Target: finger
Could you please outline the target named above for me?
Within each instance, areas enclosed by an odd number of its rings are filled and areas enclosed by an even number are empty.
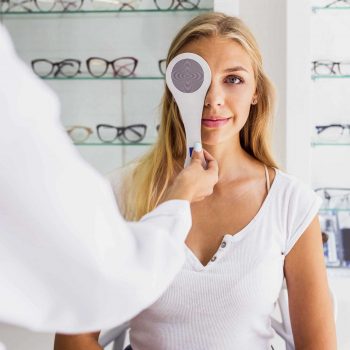
[[[203,152],[206,160],[208,164],[208,169],[210,164],[211,167],[215,166],[218,166],[216,159],[207,151],[203,149]]]
[[[192,158],[193,161],[193,159],[202,160],[200,159],[204,157],[203,151],[198,151],[200,152],[193,150],[191,158]]]
[[[192,156],[191,155],[192,160],[200,160],[202,163],[205,159],[203,152],[202,146],[200,142],[196,142],[194,145],[193,149]]]
[[[203,153],[205,158],[207,161],[211,160],[215,160],[215,159],[209,152],[204,149],[203,148]]]
[[[216,172],[217,174],[218,170],[218,164],[216,160],[216,159],[213,158],[209,160],[207,158],[207,170],[209,171]]]

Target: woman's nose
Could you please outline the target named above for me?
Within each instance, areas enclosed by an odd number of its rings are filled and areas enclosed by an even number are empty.
[[[222,89],[216,84],[212,82],[209,88],[204,102],[204,106],[207,107],[212,107],[223,106],[224,104],[224,98]]]

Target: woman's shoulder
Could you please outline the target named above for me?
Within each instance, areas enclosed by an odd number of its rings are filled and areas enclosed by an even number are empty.
[[[277,197],[278,195],[285,203],[289,203],[289,205],[292,203],[299,204],[303,203],[306,205],[311,202],[319,202],[320,199],[311,186],[297,177],[291,174],[285,172],[279,169],[276,169],[276,177],[275,181]]]
[[[291,189],[296,189],[302,187],[306,187],[311,188],[305,183],[301,180],[295,176],[277,168],[272,168],[275,170],[276,174],[276,179],[278,179],[279,186]]]
[[[282,231],[286,233],[285,240],[285,245],[283,249],[284,255],[287,255],[293,247],[296,242],[313,220],[318,213],[321,206],[322,200],[315,192],[310,185],[296,177],[281,170],[277,170],[276,176],[278,181],[274,192],[275,196],[276,209],[273,213],[278,215],[278,221],[281,225]]]

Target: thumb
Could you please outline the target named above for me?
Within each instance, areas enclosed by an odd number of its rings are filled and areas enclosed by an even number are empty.
[[[202,144],[200,142],[196,142],[194,145],[192,155],[191,157],[192,161],[194,160],[198,160],[202,163],[200,164],[205,164],[205,159],[203,151]]]

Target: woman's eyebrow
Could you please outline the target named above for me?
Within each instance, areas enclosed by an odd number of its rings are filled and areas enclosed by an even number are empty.
[[[233,67],[225,69],[224,73],[225,72],[226,73],[240,71],[244,71],[248,73],[249,73],[248,70],[241,66],[237,66]]]

